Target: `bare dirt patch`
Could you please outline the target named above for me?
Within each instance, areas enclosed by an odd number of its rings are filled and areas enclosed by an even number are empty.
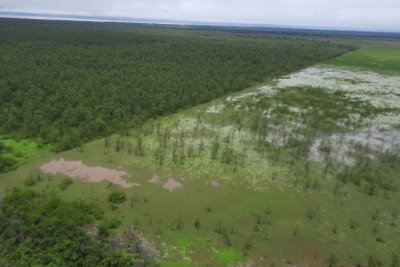
[[[213,180],[212,182],[211,180],[211,186],[216,187],[220,186],[219,185],[218,181]]]
[[[167,182],[165,184],[164,182],[163,188],[164,188],[170,191],[171,192],[178,188],[182,187],[183,185],[172,178],[169,178]]]
[[[59,174],[63,174],[72,178],[84,179],[89,182],[99,182],[104,180],[108,181],[125,188],[136,186],[140,186],[140,184],[127,182],[127,181],[121,177],[127,175],[126,171],[108,169],[103,167],[91,167],[84,165],[82,161],[67,161],[63,159],[57,160],[52,160],[47,163],[43,164],[39,169],[44,173]]]
[[[156,184],[160,184],[161,182],[161,178],[159,176],[155,175],[150,179],[148,181],[149,183]]]

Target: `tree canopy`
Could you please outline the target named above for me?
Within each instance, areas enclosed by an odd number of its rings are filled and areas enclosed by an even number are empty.
[[[123,253],[111,250],[107,243],[92,237],[87,232],[95,218],[101,218],[101,212],[92,204],[81,202],[65,202],[53,196],[38,193],[28,190],[15,189],[2,199],[0,210],[0,264],[2,256],[8,262],[3,264],[7,266],[122,266],[132,266],[136,260],[134,254]]]
[[[180,109],[199,104],[302,68],[347,52],[352,47],[300,38],[266,37],[256,34],[247,34],[199,31],[185,29],[153,27],[130,24],[114,24],[10,20],[2,19],[0,26],[0,131],[23,137],[32,137],[55,145],[56,150],[68,149],[97,136],[103,136],[122,128],[139,124],[149,118],[175,112]]]

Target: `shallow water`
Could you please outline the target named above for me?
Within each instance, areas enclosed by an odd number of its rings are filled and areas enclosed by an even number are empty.
[[[316,87],[328,90],[337,90],[344,91],[348,97],[357,99],[368,102],[372,105],[379,108],[388,108],[397,109],[397,111],[384,114],[380,114],[371,118],[365,122],[365,127],[352,133],[347,133],[340,135],[334,134],[321,138],[316,139],[309,152],[309,159],[316,161],[323,161],[323,156],[319,148],[323,142],[328,142],[332,144],[333,151],[331,155],[336,161],[351,165],[355,165],[355,160],[349,155],[356,150],[356,146],[363,146],[376,153],[390,151],[396,153],[400,151],[400,131],[394,126],[400,124],[400,75],[386,75],[370,71],[364,71],[347,68],[333,67],[325,65],[317,65],[297,72],[274,81],[274,85],[268,85],[258,88],[258,93],[273,97],[277,90],[283,90],[289,87],[301,87],[305,86]],[[284,140],[273,131],[269,133],[267,140],[281,146],[285,144]],[[298,112],[300,111],[288,107],[291,111]],[[355,122],[357,119],[357,114],[353,114]],[[293,130],[286,126],[289,133]],[[263,114],[267,114],[266,110]]]
[[[348,96],[368,101],[374,106],[379,107],[400,108],[400,75],[385,75],[370,71],[364,71],[320,65],[313,67],[307,68],[277,81],[277,87],[282,88],[297,86],[309,86],[325,88],[331,90],[339,90],[347,92]]]

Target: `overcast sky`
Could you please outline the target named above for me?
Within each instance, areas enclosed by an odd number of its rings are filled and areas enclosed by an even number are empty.
[[[0,0],[0,11],[82,15],[99,16],[110,16],[188,21],[240,23],[308,26],[323,26],[344,27],[366,29],[382,29],[400,31],[400,0],[166,0],[42,0]]]

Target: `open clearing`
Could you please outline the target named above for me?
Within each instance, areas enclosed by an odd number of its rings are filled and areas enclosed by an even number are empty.
[[[58,160],[53,160],[49,162],[44,164],[40,167],[40,171],[44,173],[57,174],[63,174],[72,178],[76,178],[83,179],[89,182],[93,182],[108,181],[118,186],[125,187],[140,186],[140,184],[134,183],[129,183],[121,177],[128,175],[125,171],[118,171],[105,168],[101,167],[89,167],[83,164],[82,161],[67,161],[63,159]]]

